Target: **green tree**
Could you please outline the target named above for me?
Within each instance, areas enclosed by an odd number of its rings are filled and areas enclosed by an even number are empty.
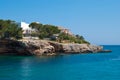
[[[18,26],[16,22],[11,20],[0,20],[0,37],[3,38],[11,38],[18,39],[22,38],[22,29],[19,27]]]
[[[84,40],[84,37],[77,34],[76,37],[77,39]]]
[[[54,34],[60,33],[60,31],[57,26],[51,25],[47,25],[49,24],[44,25],[40,23],[32,22],[29,26],[34,29],[36,30],[36,32],[37,36],[41,39],[45,38],[49,38]],[[35,34],[35,33],[34,32],[34,34]]]
[[[65,40],[69,40],[69,42],[79,43],[80,44],[84,43],[87,44],[91,44],[85,40],[83,36],[78,35],[74,36],[63,33],[62,32],[59,36],[59,40],[60,42]]]
[[[54,34],[60,33],[60,30],[58,29],[59,28],[53,25],[44,25],[43,27],[43,31],[48,33],[47,36],[48,37],[54,36],[52,35]]]
[[[79,35],[76,35],[76,41],[74,42],[82,44],[82,43],[91,44],[87,41],[86,41],[84,37]]]
[[[43,24],[35,22],[33,22],[28,26],[39,31],[41,31],[41,30],[43,26]]]

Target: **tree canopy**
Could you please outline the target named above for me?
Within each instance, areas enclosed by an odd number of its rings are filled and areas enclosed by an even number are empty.
[[[53,34],[55,34],[60,33],[60,31],[57,26],[51,25],[47,25],[49,24],[44,25],[40,23],[33,22],[28,26],[34,29],[36,29],[37,33],[36,31],[36,35],[38,35],[40,39],[47,38],[51,38],[49,37],[53,36]]]
[[[9,20],[2,20],[1,18],[0,23],[0,38],[11,38],[18,39],[22,38],[22,28],[18,27],[18,25],[15,21]]]

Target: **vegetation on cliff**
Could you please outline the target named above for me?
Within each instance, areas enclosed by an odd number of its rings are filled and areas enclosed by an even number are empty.
[[[9,20],[0,20],[0,38],[11,38],[18,39],[22,38],[22,28],[18,27],[18,25],[15,21]]]
[[[70,42],[74,43],[78,43],[80,44],[84,43],[89,44],[89,42],[85,40],[83,36],[71,34],[70,35],[69,30],[62,28],[64,29],[60,29],[60,27],[52,25],[47,24],[43,24],[35,22],[33,22],[29,24],[29,28],[30,27],[36,31],[31,32],[30,35],[32,37],[39,37],[39,39],[43,39],[47,38],[47,39],[56,41],[61,43],[63,42],[68,43],[72,43]],[[17,22],[10,20],[2,20],[1,18],[0,23],[0,38],[6,38],[21,39],[23,36],[23,31],[21,27],[19,26]]]
[[[58,26],[50,25],[46,24],[48,25],[46,25],[39,23],[33,22],[28,26],[36,30],[37,31],[31,34],[34,36],[39,36],[40,39],[49,38],[52,40],[60,42],[69,42],[80,43],[80,44],[84,43],[89,44],[89,42],[85,40],[83,36],[77,35],[72,34],[72,35],[61,31]]]
[[[57,26],[51,25],[46,24],[48,25],[39,24],[41,23],[32,22],[29,26],[37,31],[36,32],[31,34],[35,36],[36,34],[40,39],[47,38],[51,38],[49,37],[53,36],[53,34],[57,34],[61,32],[60,31]]]
[[[90,44],[89,42],[85,40],[83,36],[77,35],[74,36],[63,33],[61,33],[58,38],[59,42],[66,41],[72,43],[70,42],[75,43],[76,43],[83,44],[81,43]]]

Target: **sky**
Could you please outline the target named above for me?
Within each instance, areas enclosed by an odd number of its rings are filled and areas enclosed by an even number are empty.
[[[13,20],[17,22],[19,22],[23,21],[29,23],[36,21],[44,24],[52,24],[57,26],[61,26],[70,29],[70,31],[74,33],[74,34],[78,34],[84,36],[85,39],[93,44],[102,45],[120,45],[120,0],[0,0],[0,19],[8,19]]]

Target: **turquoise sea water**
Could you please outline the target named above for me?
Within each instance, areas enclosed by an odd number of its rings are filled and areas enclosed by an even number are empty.
[[[12,56],[0,56],[0,80],[120,80],[120,46],[103,46],[107,49],[109,49],[113,51],[112,53],[107,53],[89,54],[84,54],[66,55],[59,56],[43,57],[34,57]]]

